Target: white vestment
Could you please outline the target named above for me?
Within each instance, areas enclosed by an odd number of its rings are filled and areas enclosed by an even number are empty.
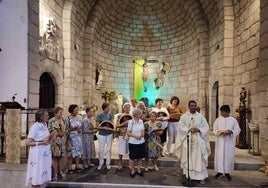
[[[188,169],[187,146],[187,135],[189,135],[189,175],[191,179],[196,180],[203,180],[208,177],[207,167],[208,163],[208,157],[211,153],[209,141],[209,127],[207,122],[203,115],[197,112],[193,114],[187,112],[181,116],[179,123],[178,131],[177,136],[175,142],[175,153],[180,161],[182,170],[183,168],[183,175],[184,173],[188,179]],[[193,133],[188,133],[190,128],[197,127],[201,132]]]
[[[235,147],[236,137],[240,132],[241,130],[236,119],[232,117],[218,117],[214,123],[213,126],[213,132],[216,136],[215,150],[214,167],[214,168],[216,172],[225,173],[230,173],[234,168],[234,155]],[[221,131],[225,131],[223,130],[231,130],[233,133],[229,135],[219,135]]]

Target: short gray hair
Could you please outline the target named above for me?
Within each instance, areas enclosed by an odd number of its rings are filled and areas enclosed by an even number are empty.
[[[142,101],[140,101],[137,103],[137,107],[141,105],[144,106],[145,106],[145,103]]]
[[[135,107],[132,111],[132,115],[134,116],[140,113],[141,115],[142,111],[140,109],[136,108]]]
[[[36,121],[37,122],[42,122],[45,114],[48,113],[47,110],[43,109],[39,109],[36,113],[35,115]]]

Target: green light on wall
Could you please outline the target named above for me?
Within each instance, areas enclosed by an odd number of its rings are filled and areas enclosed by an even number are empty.
[[[143,71],[143,67],[142,65],[144,64],[145,60],[142,58],[138,59],[135,59],[134,62],[134,98],[138,100],[143,97],[144,87],[142,77]]]
[[[159,96],[159,89],[155,88],[154,83],[154,78],[152,78],[149,76],[148,80],[145,82],[142,77],[143,73],[143,66],[145,62],[145,59],[141,58],[134,60],[134,98],[138,100],[139,100],[144,97],[148,99],[149,104],[148,105],[153,107],[155,99]]]

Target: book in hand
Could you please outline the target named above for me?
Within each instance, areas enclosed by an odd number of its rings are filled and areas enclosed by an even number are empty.
[[[157,128],[159,129],[155,129],[150,132],[151,134],[156,132],[163,131],[163,129],[161,128]]]
[[[226,132],[223,130],[218,131],[216,132],[216,136],[220,136],[224,134]]]

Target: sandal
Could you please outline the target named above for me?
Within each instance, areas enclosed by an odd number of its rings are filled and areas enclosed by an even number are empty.
[[[83,168],[85,169],[89,169],[89,165],[84,165]]]
[[[90,167],[94,167],[96,165],[92,163],[89,164]]]
[[[136,173],[134,172],[135,173],[130,173],[130,177],[135,178]]]
[[[73,170],[68,170],[67,174],[68,173],[69,174],[73,174]]]
[[[76,172],[79,173],[83,172],[82,171],[82,169],[80,168],[76,168]]]
[[[62,178],[66,177],[66,174],[65,173],[61,171],[58,176],[58,177]]]
[[[137,172],[138,175],[142,177],[144,176],[143,172]]]

